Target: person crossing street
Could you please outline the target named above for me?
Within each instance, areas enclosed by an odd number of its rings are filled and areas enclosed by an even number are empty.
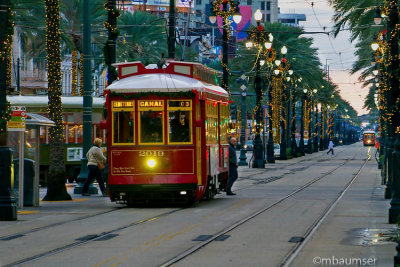
[[[332,140],[329,141],[328,149],[329,149],[327,153],[328,155],[331,151],[333,156],[334,154],[334,153],[333,149],[334,145]]]
[[[238,165],[236,151],[235,147],[237,143],[237,141],[235,137],[231,137],[229,143],[229,174],[227,188],[226,194],[229,195],[235,195],[237,194],[233,193],[231,189],[233,184],[236,180],[238,177]]]

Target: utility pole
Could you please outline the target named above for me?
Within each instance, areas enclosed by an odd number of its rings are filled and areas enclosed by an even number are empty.
[[[118,35],[117,24],[117,20],[120,14],[116,6],[116,0],[108,0],[105,5],[105,7],[108,12],[108,18],[104,25],[108,32],[108,38],[105,46],[105,64],[106,62],[108,72],[107,83],[109,85],[118,78],[117,73],[115,69],[112,64],[116,63],[116,42]]]
[[[170,0],[169,11],[169,25],[168,48],[168,58],[173,59],[175,58],[175,0]]]
[[[189,0],[189,7],[188,16],[185,29],[185,36],[183,49],[182,53],[182,57],[181,60],[184,61],[185,57],[185,51],[187,44],[188,34],[188,30],[190,22],[191,6],[191,0]]]

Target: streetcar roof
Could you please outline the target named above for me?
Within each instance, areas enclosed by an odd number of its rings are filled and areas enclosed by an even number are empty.
[[[375,134],[375,131],[371,130],[367,130],[362,133],[364,134]]]
[[[230,95],[220,86],[209,84],[199,80],[188,77],[175,74],[163,73],[148,73],[146,74],[136,75],[121,79],[112,83],[107,89],[113,92],[123,93],[144,92],[178,92],[195,90],[199,92],[205,92],[227,97]]]
[[[28,96],[7,96],[7,100],[9,101],[12,106],[40,107],[48,107],[48,95],[30,95]],[[82,108],[83,104],[83,96],[62,96],[61,98],[62,104],[64,108]],[[105,101],[105,97],[93,97],[93,103],[92,108],[102,108]]]

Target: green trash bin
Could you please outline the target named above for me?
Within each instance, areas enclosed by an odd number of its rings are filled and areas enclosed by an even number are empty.
[[[34,194],[33,195],[34,189],[34,180],[35,174],[34,165],[34,161],[30,159],[25,158],[24,161],[24,206],[33,206],[34,202],[33,198]],[[15,159],[14,160],[14,189],[16,200],[17,204],[18,203],[19,197],[19,158]]]

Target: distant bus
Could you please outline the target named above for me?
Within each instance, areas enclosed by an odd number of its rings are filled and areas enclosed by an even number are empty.
[[[374,131],[364,131],[363,134],[363,142],[364,146],[374,146],[376,141],[376,135]]]

